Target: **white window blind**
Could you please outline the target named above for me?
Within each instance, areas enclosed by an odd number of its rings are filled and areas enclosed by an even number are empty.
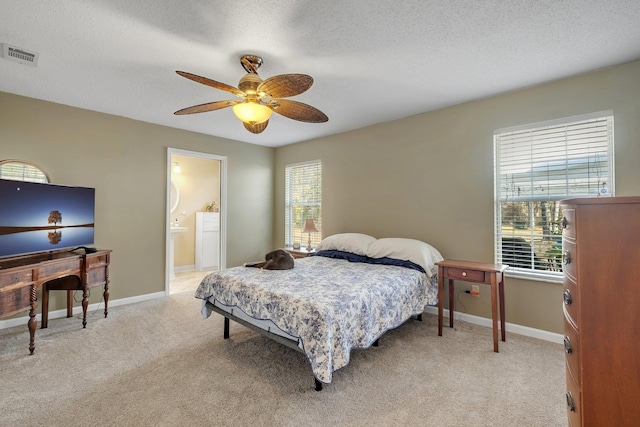
[[[495,161],[495,178],[496,262],[510,265],[511,274],[554,281],[561,280],[561,229],[558,225],[561,217],[558,200],[576,197],[607,197],[613,195],[614,155],[613,115],[608,111],[548,122],[499,130],[494,133]]]
[[[312,246],[317,246],[322,238],[322,222],[321,215],[322,193],[322,166],[320,160],[298,164],[288,165],[285,169],[285,246],[291,246],[295,243],[300,243],[305,248],[310,234],[302,233],[306,219],[313,219],[319,233],[310,233]]]
[[[48,183],[49,181],[47,175],[40,169],[36,166],[32,164],[15,160],[8,160],[0,162],[0,179],[23,181]]]

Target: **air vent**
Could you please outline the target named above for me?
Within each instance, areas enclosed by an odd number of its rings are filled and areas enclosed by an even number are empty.
[[[27,51],[23,49],[13,46],[9,45],[5,43],[2,46],[3,57],[8,60],[24,64],[33,66],[37,66],[39,55],[36,53]]]

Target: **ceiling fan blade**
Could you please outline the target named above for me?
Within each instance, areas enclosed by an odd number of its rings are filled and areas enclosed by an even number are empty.
[[[301,94],[310,88],[313,83],[313,78],[310,76],[302,74],[283,74],[271,77],[267,79],[258,86],[257,90],[259,93],[263,91],[267,93],[273,98],[285,98]]]
[[[228,107],[235,105],[241,101],[229,100],[223,101],[217,101],[198,105],[185,108],[174,112],[175,115],[182,115],[198,113],[213,111]]]
[[[258,134],[265,130],[268,124],[268,120],[262,123],[252,124],[244,122],[243,123],[245,128],[250,132],[255,133],[253,134]]]
[[[237,96],[244,98],[246,94],[240,90],[232,86],[204,77],[182,71],[176,71],[177,74],[184,77],[196,82],[218,89],[232,93]]]
[[[289,100],[283,100],[279,99],[275,101],[280,105],[276,107],[272,107],[273,111],[288,118],[299,121],[311,123],[320,123],[328,121],[328,117],[322,112],[314,107],[300,102]]]

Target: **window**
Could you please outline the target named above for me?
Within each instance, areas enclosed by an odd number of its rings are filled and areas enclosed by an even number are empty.
[[[495,254],[496,262],[510,265],[509,275],[555,282],[561,280],[562,274],[561,250],[562,244],[560,223],[562,216],[558,200],[577,197],[604,197],[613,196],[613,150],[614,146],[612,113],[608,111],[565,119],[499,130],[494,132],[495,164]]]
[[[285,171],[285,246],[291,246],[295,243],[301,243],[305,248],[310,234],[312,246],[317,246],[321,240],[322,223],[321,216],[322,186],[322,166],[320,161],[309,162],[286,166]],[[307,219],[313,219],[320,233],[301,233]]]
[[[0,162],[0,179],[35,182],[48,183],[49,181],[48,175],[40,168],[34,164],[27,162],[16,160],[4,160]]]

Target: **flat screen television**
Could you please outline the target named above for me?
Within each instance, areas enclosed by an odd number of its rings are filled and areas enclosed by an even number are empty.
[[[95,188],[91,188],[67,186],[0,179],[0,258],[28,254],[69,249],[81,246],[94,245]]]

